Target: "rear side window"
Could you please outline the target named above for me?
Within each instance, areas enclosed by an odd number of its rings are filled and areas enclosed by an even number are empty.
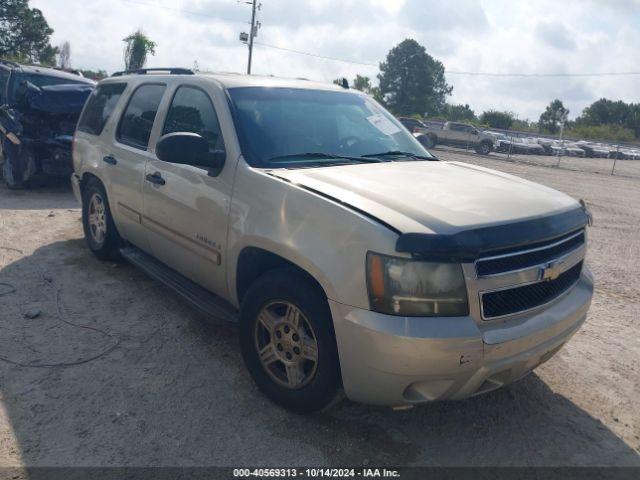
[[[208,94],[198,88],[190,87],[180,87],[176,92],[170,107],[168,111],[163,132],[163,135],[176,132],[186,132],[197,133],[207,140],[209,144],[210,150],[224,150],[219,124],[216,113]]]
[[[149,139],[159,105],[162,99],[165,89],[165,85],[153,84],[147,84],[141,86],[133,93],[127,106],[120,120],[116,138],[120,142],[141,149],[146,149],[148,145]]]
[[[94,135],[100,135],[126,87],[126,83],[111,83],[98,86],[89,98],[86,106],[79,121],[77,130]]]

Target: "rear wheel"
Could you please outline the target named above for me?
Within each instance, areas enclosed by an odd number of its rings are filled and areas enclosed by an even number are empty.
[[[111,215],[110,208],[105,189],[100,181],[96,179],[90,179],[83,190],[82,197],[82,217],[85,240],[89,248],[95,256],[103,260],[112,259],[117,257],[121,241]]]
[[[335,397],[340,385],[339,362],[331,316],[324,293],[303,274],[294,269],[282,269],[265,274],[252,285],[243,300],[240,321],[240,342],[244,360],[255,382],[265,395],[278,404],[290,410],[302,413],[317,411],[329,405]]]

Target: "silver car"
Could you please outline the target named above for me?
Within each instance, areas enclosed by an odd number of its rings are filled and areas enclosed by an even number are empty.
[[[243,360],[256,383],[269,398],[292,411],[309,412],[329,406],[341,390],[353,401],[403,407],[441,399],[459,399],[488,392],[516,380],[551,358],[584,323],[592,296],[593,280],[585,263],[588,211],[584,205],[562,193],[513,176],[469,164],[436,160],[393,116],[366,94],[332,85],[296,80],[226,74],[197,74],[181,69],[121,74],[101,81],[85,107],[75,135],[73,188],[82,205],[82,217],[87,247],[101,260],[123,256],[215,318],[237,323]]]

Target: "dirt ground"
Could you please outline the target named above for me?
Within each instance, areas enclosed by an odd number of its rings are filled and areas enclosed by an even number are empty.
[[[640,464],[640,180],[459,156],[462,161],[472,161],[546,184],[587,201],[596,219],[590,234],[589,262],[598,281],[592,309],[584,327],[562,351],[532,374],[507,388],[465,401],[437,403],[399,412],[344,402],[327,412],[309,417],[295,416],[273,405],[258,392],[241,362],[235,328],[216,324],[181,301],[179,297],[128,264],[99,262],[83,245],[79,208],[66,185],[16,193],[0,187],[0,466],[134,466],[437,465],[599,466]],[[442,158],[458,156],[440,152]]]

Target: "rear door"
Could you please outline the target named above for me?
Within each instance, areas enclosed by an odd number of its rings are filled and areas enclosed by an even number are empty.
[[[227,220],[232,190],[233,172],[229,160],[218,174],[202,168],[190,165],[168,163],[160,160],[152,154],[147,162],[144,186],[144,222],[147,229],[150,248],[155,257],[197,283],[224,297],[227,291],[222,257],[226,244]],[[190,132],[199,134],[208,141],[210,151],[226,151],[217,113],[223,106],[224,96],[211,85],[187,81],[175,86],[169,94],[170,101],[164,117],[158,119],[161,126],[158,136],[176,132]],[[215,106],[215,92],[219,95]]]
[[[149,142],[159,106],[166,90],[165,83],[150,82],[138,84],[134,89],[123,110],[110,142],[106,144],[101,161],[109,182],[107,188],[111,209],[120,234],[129,241],[147,252],[149,247],[142,219],[143,211],[143,186],[146,162],[154,157],[149,150]]]

